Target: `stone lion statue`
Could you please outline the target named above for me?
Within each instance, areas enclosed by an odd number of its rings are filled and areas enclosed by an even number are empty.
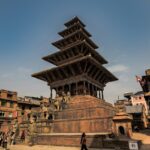
[[[56,94],[56,98],[54,100],[53,104],[56,109],[56,110],[60,110],[60,106],[61,98],[58,94]]]

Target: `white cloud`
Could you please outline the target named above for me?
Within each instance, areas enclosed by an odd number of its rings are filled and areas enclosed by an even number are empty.
[[[24,67],[19,67],[16,71],[12,72],[10,72],[4,73],[0,75],[1,78],[8,78],[6,79],[10,78],[8,79],[12,78],[11,79],[15,77],[13,76],[17,76],[17,77],[23,74],[30,74],[32,70]],[[19,73],[19,74],[18,75],[18,73]]]
[[[30,73],[31,71],[31,69],[23,67],[19,67],[17,70],[18,72],[23,73]]]
[[[124,99],[124,93],[131,92],[135,92],[141,90],[141,87],[138,85],[137,84],[134,80],[133,81],[131,77],[129,80],[128,78],[128,82],[120,81],[120,80],[113,82],[108,83],[105,88],[104,91],[104,96],[106,101],[112,103],[114,103],[118,98],[119,96],[119,99]]]
[[[5,73],[0,76],[3,78],[9,78],[14,76],[14,74],[12,73]]]
[[[109,70],[114,73],[127,72],[129,69],[127,66],[119,64],[115,65],[108,67],[108,71]]]
[[[130,71],[129,72],[130,68],[128,66],[121,64],[115,64],[117,65],[112,65],[106,68],[111,71],[110,72],[114,73],[119,80],[115,82],[108,83],[104,90],[105,94],[106,101],[108,101],[112,103],[114,103],[118,98],[123,99],[123,94],[127,92],[133,92],[138,90],[139,89],[136,85],[136,83]]]

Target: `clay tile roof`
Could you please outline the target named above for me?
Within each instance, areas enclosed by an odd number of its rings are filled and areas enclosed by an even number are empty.
[[[113,118],[113,120],[132,120],[132,117],[128,114],[124,112],[120,112],[116,114]]]

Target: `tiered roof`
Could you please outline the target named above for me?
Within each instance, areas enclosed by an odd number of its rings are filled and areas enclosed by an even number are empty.
[[[80,41],[82,42],[79,42],[75,44],[75,43],[71,46],[67,48],[64,50],[56,52],[47,56],[43,57],[43,59],[58,66],[59,65],[65,63],[63,62],[68,62],[70,60],[91,54],[91,56],[95,58],[98,62],[102,64],[106,64],[107,62],[100,54],[85,41]]]
[[[33,74],[32,76],[44,81],[48,82],[49,85],[53,88],[67,84],[72,84],[70,83],[81,81],[85,81],[89,82],[102,90],[106,83],[117,80],[118,79],[103,66],[102,65],[107,63],[107,61],[95,50],[99,47],[90,39],[91,35],[84,27],[85,27],[84,23],[77,17],[76,17],[71,20],[65,23],[66,29],[58,33],[58,34],[62,36],[62,39],[52,43],[55,47],[57,47],[60,51],[54,53],[44,57],[42,58],[45,60],[57,66],[50,69]]]

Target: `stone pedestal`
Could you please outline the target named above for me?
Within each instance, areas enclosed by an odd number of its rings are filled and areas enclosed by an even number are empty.
[[[76,96],[74,97],[73,97],[67,108],[61,111],[59,111],[55,112],[55,119],[52,126],[54,134],[55,133],[80,133],[85,132],[89,133],[104,132],[112,132],[112,118],[114,113],[114,109],[112,105],[104,101],[91,96]]]
[[[80,145],[80,143],[81,133],[52,133],[48,134],[42,134],[38,135],[37,139],[36,137],[36,142],[41,145],[47,145],[64,146],[72,146],[79,147]],[[106,135],[104,135],[108,133],[87,133],[87,137],[86,135],[87,141],[87,146],[89,147],[102,148],[103,146],[103,139],[105,139]]]
[[[55,119],[51,122],[51,133],[48,133],[44,131],[47,130],[46,126],[44,127],[40,126],[44,129],[42,129],[42,133],[39,133],[36,140],[38,144],[58,145],[69,146],[79,146],[80,141],[80,137],[83,131],[87,134],[87,141],[89,142],[89,146],[95,145],[99,142],[98,146],[100,146],[103,138],[108,135],[112,133],[112,119],[115,111],[112,105],[108,103],[103,100],[90,96],[75,96],[70,101],[65,109],[60,111],[56,111],[54,115]],[[50,126],[47,123],[47,127]],[[48,134],[44,134],[43,135],[44,132]]]

